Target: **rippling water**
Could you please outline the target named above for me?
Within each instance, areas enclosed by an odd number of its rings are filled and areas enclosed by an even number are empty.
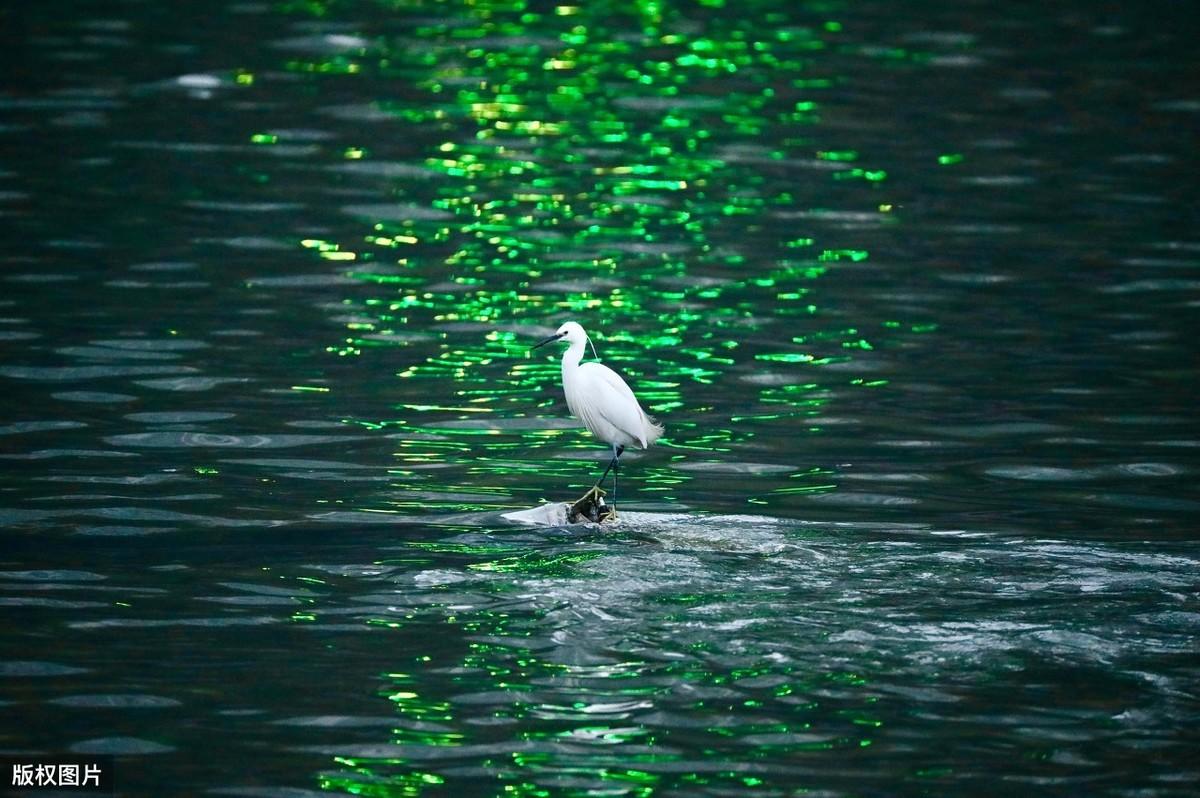
[[[1151,11],[1070,2],[1010,15],[987,5],[619,1],[557,6],[508,0],[57,4],[0,11],[5,67],[0,95],[0,390],[0,606],[0,754],[115,753],[121,795],[599,795],[1194,795],[1200,618],[1194,329],[1200,304],[1194,35]],[[580,495],[608,454],[566,415],[555,358],[527,347],[567,318],[580,321],[668,431],[660,446],[624,457],[620,524],[547,529],[511,523],[504,513]]]

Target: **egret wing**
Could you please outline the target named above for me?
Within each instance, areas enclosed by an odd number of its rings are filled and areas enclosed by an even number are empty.
[[[584,396],[579,397],[577,410],[580,418],[589,429],[604,438],[601,430],[608,426],[644,446],[646,442],[645,425],[645,416],[630,388],[618,374],[603,364],[591,362],[580,366]]]

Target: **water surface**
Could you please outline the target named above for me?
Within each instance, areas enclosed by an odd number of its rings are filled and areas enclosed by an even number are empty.
[[[707,2],[544,5],[508,2],[61,4],[4,11],[0,113],[0,389],[0,605],[0,751],[24,755],[115,753],[121,795],[761,795],[1193,794],[1197,711],[1198,457],[1193,332],[1200,303],[1194,35],[1152,12],[1067,3],[1010,17],[984,5]],[[668,431],[660,446],[624,456],[621,523],[613,527],[529,528],[504,520],[504,512],[578,497],[603,466],[607,451],[567,416],[554,355],[527,347],[568,318],[579,321]]]

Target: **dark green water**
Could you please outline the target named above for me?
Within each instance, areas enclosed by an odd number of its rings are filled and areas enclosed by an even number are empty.
[[[1035,7],[647,0],[553,6],[511,1],[129,3],[34,3],[0,12],[0,353],[0,754],[115,753],[120,795],[625,796],[1196,795],[1200,690],[1200,558],[1195,334],[1200,298],[1196,33],[1177,12],[1075,3]],[[668,431],[660,446],[624,457],[620,525],[539,529],[506,522],[504,512],[579,496],[604,462],[607,450],[567,417],[555,356],[526,348],[566,319],[578,320]]]

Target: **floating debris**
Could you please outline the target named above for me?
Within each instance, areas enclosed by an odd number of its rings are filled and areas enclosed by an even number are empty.
[[[588,521],[595,523],[602,523],[608,520],[616,520],[616,510],[607,504],[604,499],[605,491],[594,485],[587,493],[571,505],[567,511],[567,519],[569,523],[578,523]]]
[[[572,503],[563,502],[549,503],[532,508],[503,514],[504,518],[511,521],[542,526],[561,526],[580,523],[601,523],[614,521],[618,518],[615,509],[606,503],[604,498],[605,492],[594,486],[579,499]]]

